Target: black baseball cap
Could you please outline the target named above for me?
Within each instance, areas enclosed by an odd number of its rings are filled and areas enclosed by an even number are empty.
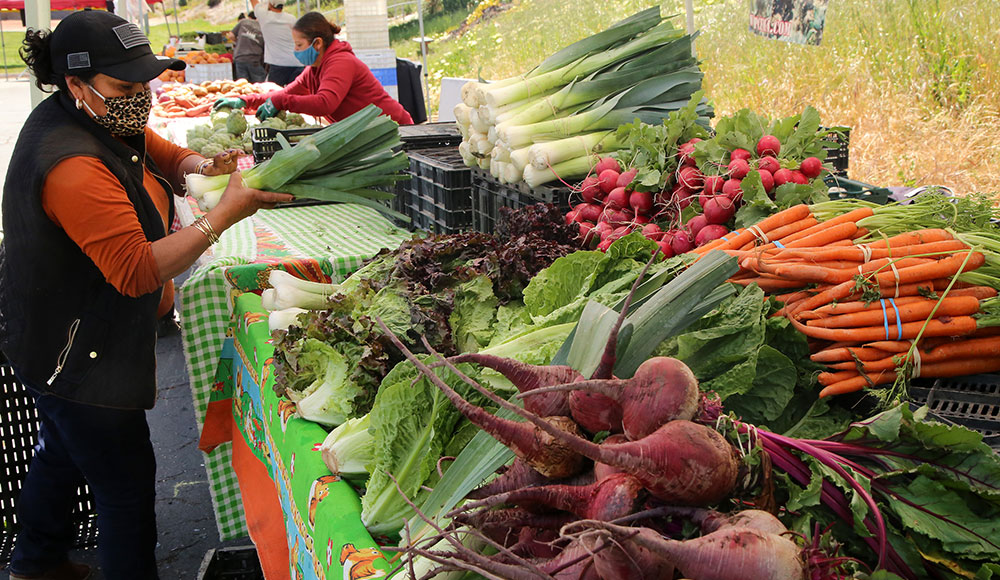
[[[183,61],[154,54],[147,38],[136,25],[112,13],[101,10],[85,10],[71,14],[60,22],[52,32],[50,41],[53,71],[58,75],[74,75],[83,73],[98,72],[126,82],[147,82],[155,78],[167,69],[179,71],[184,69],[186,65]]]

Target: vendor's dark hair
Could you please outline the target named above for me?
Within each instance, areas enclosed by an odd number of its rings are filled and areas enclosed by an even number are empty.
[[[338,25],[330,22],[321,13],[313,11],[307,13],[298,19],[292,28],[310,39],[320,38],[324,41],[324,46],[330,46],[334,40],[336,34],[340,33],[341,29]]]
[[[67,91],[66,76],[54,73],[51,50],[51,32],[46,30],[38,30],[28,29],[19,52],[22,59],[31,71],[35,79],[35,84],[41,91],[50,92],[52,84],[62,91]],[[83,81],[87,83],[97,75],[91,71],[75,75]]]

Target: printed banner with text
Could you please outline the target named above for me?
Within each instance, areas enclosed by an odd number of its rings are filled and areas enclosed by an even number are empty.
[[[749,0],[750,5],[749,24],[750,31],[765,37],[788,42],[811,45],[819,45],[822,39],[829,0]]]

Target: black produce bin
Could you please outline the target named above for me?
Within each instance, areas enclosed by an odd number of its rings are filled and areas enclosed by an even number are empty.
[[[914,403],[928,406],[935,415],[984,434],[984,441],[996,450],[1000,451],[1000,374],[980,374],[958,377],[919,381],[910,387],[909,394]]]
[[[0,472],[0,516],[2,523],[0,534],[0,566],[5,566],[9,563],[17,533],[20,528],[16,513],[17,502],[32,456],[38,428],[38,418],[33,399],[16,378],[11,367],[0,353],[0,452],[3,468]],[[94,499],[88,487],[84,485],[77,489],[73,514],[76,525],[75,548],[86,548],[96,546],[97,536],[96,511]]]

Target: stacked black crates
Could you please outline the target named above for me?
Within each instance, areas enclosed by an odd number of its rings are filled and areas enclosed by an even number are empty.
[[[472,206],[471,195],[472,189],[471,170],[465,166],[456,146],[443,147],[408,150],[411,180],[397,182],[394,209],[411,218],[413,227],[440,234],[449,234],[472,229]]]
[[[517,209],[538,203],[550,203],[565,211],[569,210],[572,190],[568,186],[553,187],[544,185],[533,188],[524,183],[510,184],[502,183],[486,171],[476,168],[472,170],[472,210],[475,230],[490,233],[494,231],[501,207]]]

